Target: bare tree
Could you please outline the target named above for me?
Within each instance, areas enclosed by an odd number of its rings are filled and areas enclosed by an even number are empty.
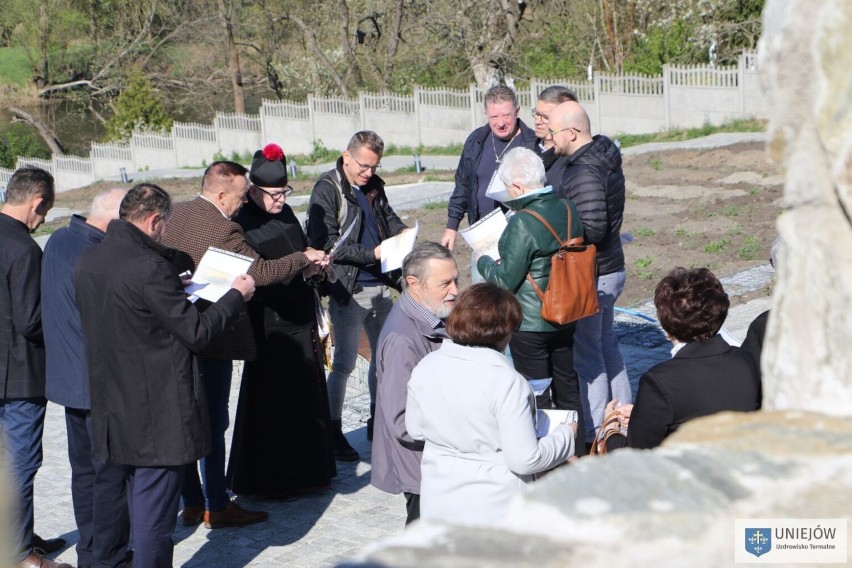
[[[234,37],[233,25],[234,7],[232,3],[228,0],[219,0],[219,6],[220,16],[224,28],[227,47],[229,71],[233,91],[234,105],[234,111],[237,113],[245,113],[245,96],[239,54]]]

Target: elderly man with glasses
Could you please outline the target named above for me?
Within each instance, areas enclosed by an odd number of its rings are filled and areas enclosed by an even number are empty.
[[[332,370],[328,378],[328,394],[336,459],[343,461],[358,461],[360,456],[343,435],[341,418],[347,379],[355,367],[362,326],[366,331],[372,355],[368,373],[368,382],[371,405],[371,417],[368,423],[368,439],[372,440],[372,428],[376,396],[376,347],[381,329],[393,305],[389,288],[399,289],[400,272],[383,273],[381,269],[381,242],[402,232],[407,228],[389,205],[382,180],[377,174],[385,144],[374,131],[360,131],[354,135],[333,169],[323,174],[314,186],[309,203],[307,229],[310,243],[332,254],[334,281],[327,289],[330,296],[329,311],[334,333],[335,346]]]
[[[578,321],[574,337],[574,367],[579,377],[585,417],[586,442],[592,441],[596,430],[603,420],[606,404],[614,398],[623,403],[631,403],[633,398],[625,366],[614,331],[614,306],[624,287],[626,277],[625,262],[620,236],[625,200],[625,186],[620,149],[608,138],[602,135],[591,136],[590,117],[578,102],[565,102],[555,107],[549,114],[548,130],[558,154],[567,157],[562,183],[554,188],[560,197],[567,197],[574,203],[583,224],[586,242],[597,246],[599,313]]]
[[[522,147],[532,150],[536,144],[536,134],[519,117],[519,107],[516,93],[508,86],[494,86],[487,91],[484,98],[486,124],[474,130],[465,141],[455,178],[456,185],[448,204],[448,218],[446,228],[440,243],[452,250],[460,224],[465,215],[471,225],[501,205],[485,195],[489,185],[506,152],[513,148]],[[471,268],[471,282],[483,281],[472,261]]]

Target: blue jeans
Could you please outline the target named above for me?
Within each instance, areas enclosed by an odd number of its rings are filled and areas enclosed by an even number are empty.
[[[332,297],[329,304],[329,312],[334,334],[334,352],[332,370],[328,377],[328,392],[331,421],[340,421],[346,392],[346,383],[355,366],[357,359],[361,328],[365,328],[371,351],[371,358],[368,374],[368,384],[371,404],[375,404],[376,388],[376,348],[381,330],[393,304],[388,286],[381,285],[366,288],[352,296],[348,303],[344,305]]]
[[[188,464],[184,469],[181,493],[185,506],[204,506],[209,511],[223,511],[229,501],[226,491],[225,470],[225,433],[229,425],[228,407],[233,366],[232,360],[200,359],[201,378],[205,389],[209,414],[211,441],[211,451],[207,456],[199,460],[203,482],[203,489],[195,464]]]
[[[183,466],[175,467],[129,467],[128,482],[128,496],[134,549],[133,568],[171,568],[173,564],[173,545],[172,537],[176,524]]]
[[[43,461],[42,439],[46,406],[46,401],[43,397],[30,399],[0,399],[0,423],[5,445],[5,458],[12,487],[9,495],[17,495],[17,500],[12,503],[13,509],[9,542],[13,551],[13,561],[20,562],[32,552],[32,542],[34,522],[34,509],[33,500],[35,476]]]
[[[597,287],[600,310],[598,314],[578,320],[574,337],[574,367],[580,379],[580,385],[585,418],[586,441],[592,441],[596,430],[602,424],[606,404],[614,398],[624,403],[632,403],[632,393],[626,369],[614,331],[614,305],[623,290],[626,278],[625,269],[617,272],[598,277]]]

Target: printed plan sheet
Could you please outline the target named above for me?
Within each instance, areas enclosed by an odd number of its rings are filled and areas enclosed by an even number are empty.
[[[507,225],[506,218],[501,209],[497,208],[474,224],[467,228],[461,230],[460,233],[466,242],[478,256],[482,256],[486,255],[495,260],[499,260],[498,242]]]
[[[192,277],[192,282],[184,289],[193,303],[199,298],[215,302],[227,292],[236,277],[247,272],[253,261],[253,258],[216,248],[210,247],[205,253]]]
[[[382,241],[381,245],[381,272],[386,273],[401,268],[403,260],[408,253],[413,249],[419,229],[419,222],[416,222],[415,227],[404,231],[396,236]]]

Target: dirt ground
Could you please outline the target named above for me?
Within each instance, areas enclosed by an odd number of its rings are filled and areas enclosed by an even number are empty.
[[[706,266],[721,277],[767,262],[771,244],[777,234],[775,220],[780,212],[783,182],[778,169],[766,159],[762,144],[754,143],[702,151],[672,151],[624,158],[624,171],[627,182],[627,196],[622,231],[628,276],[625,289],[617,305],[628,306],[652,298],[656,284],[668,271],[677,266],[690,267]],[[423,239],[438,240],[443,232],[446,220],[445,204],[436,204],[431,208],[408,212],[409,220],[420,220]],[[462,285],[469,284],[469,251],[460,237],[456,245]],[[734,304],[762,295],[772,294],[770,288],[733,300]]]
[[[767,261],[771,244],[777,234],[775,221],[780,212],[783,182],[779,168],[767,160],[762,143],[741,144],[719,149],[659,152],[624,158],[624,171],[627,182],[627,197],[622,230],[628,277],[625,289],[617,304],[627,306],[652,298],[655,285],[674,266],[695,267],[706,266],[722,277]],[[409,226],[418,220],[421,227],[420,240],[438,240],[443,232],[446,220],[446,203],[436,203],[418,210],[399,212]],[[84,211],[96,192],[107,185],[102,184],[57,195],[57,205]],[[187,199],[198,192],[200,179],[162,180],[161,184],[178,200]],[[460,237],[455,246],[462,287],[469,283],[469,251]],[[424,177],[410,174],[383,174],[389,184],[411,183]],[[297,194],[308,193],[313,182],[308,178],[293,181]],[[734,304],[772,292],[770,287],[745,297],[733,298]],[[452,172],[431,172],[429,180],[452,179]],[[66,220],[54,222],[53,227],[67,224]]]

